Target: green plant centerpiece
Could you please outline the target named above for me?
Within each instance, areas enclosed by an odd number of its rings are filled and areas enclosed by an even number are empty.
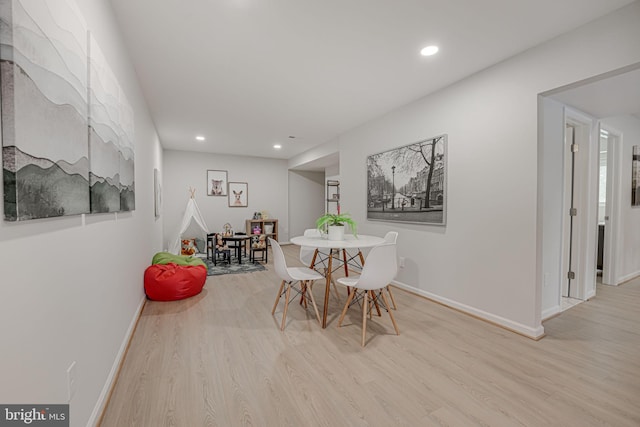
[[[344,240],[344,224],[349,225],[354,236],[357,236],[357,226],[355,222],[348,213],[338,214],[327,213],[317,219],[316,224],[317,228],[322,231],[326,226],[328,230],[328,240]]]

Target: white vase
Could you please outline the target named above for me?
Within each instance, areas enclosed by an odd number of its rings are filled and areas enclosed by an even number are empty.
[[[345,227],[343,226],[329,226],[328,229],[328,240],[330,240],[339,241],[344,240]]]

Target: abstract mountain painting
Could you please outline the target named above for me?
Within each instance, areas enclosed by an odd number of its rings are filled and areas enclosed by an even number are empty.
[[[120,189],[121,211],[131,211],[135,210],[135,184],[134,155],[135,151],[134,142],[134,115],[133,110],[123,92],[121,90],[119,98],[121,132],[119,140],[120,156]]]
[[[13,221],[89,213],[89,189],[87,71],[87,26],[75,4],[67,0],[3,0],[0,4],[0,81],[2,97],[2,143],[4,187],[4,218]]]
[[[114,212],[120,211],[120,179],[119,118],[119,96],[120,88],[117,80],[107,63],[102,52],[94,38],[90,35],[90,54],[89,67],[90,71],[89,114],[89,142],[90,164],[91,213]]]
[[[90,89],[89,94],[89,135],[91,206],[91,213],[129,211],[135,208],[133,164],[133,113],[115,76],[108,64],[95,38],[90,34],[89,49]]]

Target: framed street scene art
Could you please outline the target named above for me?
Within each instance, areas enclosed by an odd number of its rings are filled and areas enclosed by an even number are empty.
[[[447,135],[445,134],[368,156],[367,161],[367,219],[373,220],[439,225],[446,225],[446,155]]]

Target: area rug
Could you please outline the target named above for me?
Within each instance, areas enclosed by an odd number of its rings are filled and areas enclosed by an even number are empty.
[[[208,271],[207,275],[211,276],[227,274],[234,274],[249,273],[266,270],[265,266],[259,263],[254,263],[247,260],[240,264],[233,262],[230,264],[223,262],[219,262],[215,266],[212,261],[205,258],[200,258],[206,263]]]

